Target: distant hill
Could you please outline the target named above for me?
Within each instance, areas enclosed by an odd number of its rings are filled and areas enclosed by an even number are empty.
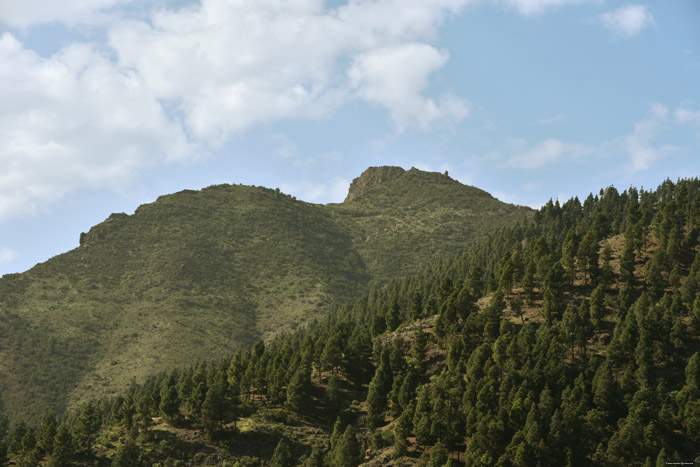
[[[115,214],[80,237],[80,247],[58,256],[22,274],[4,275],[0,280],[0,400],[7,413],[32,417],[48,411],[59,411],[85,398],[112,394],[156,371],[185,366],[200,358],[210,360],[323,316],[328,309],[360,295],[370,283],[377,285],[418,270],[430,261],[463,250],[469,243],[495,229],[531,219],[533,210],[500,202],[482,190],[466,186],[442,174],[390,167],[370,168],[352,182],[346,201],[340,204],[318,205],[302,202],[277,190],[259,187],[222,185],[195,191],[187,190],[158,198],[156,202],[139,207],[133,215]]]

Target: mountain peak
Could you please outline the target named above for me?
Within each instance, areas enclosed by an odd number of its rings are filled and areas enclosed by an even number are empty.
[[[361,175],[353,180],[350,186],[345,202],[349,202],[359,198],[369,189],[388,181],[393,180],[407,173],[403,168],[395,166],[381,166],[379,167],[370,167],[364,171]]]

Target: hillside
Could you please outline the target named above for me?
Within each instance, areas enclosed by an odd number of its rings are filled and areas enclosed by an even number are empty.
[[[431,263],[418,273],[371,289],[360,298],[332,310],[327,317],[297,331],[216,360],[156,374],[118,396],[84,404],[60,422],[48,417],[33,429],[17,421],[5,439],[13,461],[27,463],[45,458],[56,464],[135,466],[147,465],[279,467],[436,466],[638,466],[699,463],[700,436],[700,180],[665,182],[657,191],[617,191],[611,187],[581,203],[576,199],[544,205],[530,224],[498,230],[460,254]],[[0,463],[2,459],[2,431],[0,425]]]
[[[80,247],[43,263],[22,274],[6,275],[0,279],[0,401],[10,415],[59,411],[87,397],[112,394],[156,371],[188,365],[194,361],[225,355],[323,316],[327,311],[360,295],[370,283],[380,284],[407,273],[415,272],[428,262],[463,250],[470,242],[496,228],[524,221],[532,216],[530,209],[502,204],[483,191],[460,184],[445,175],[387,167],[369,169],[354,181],[345,203],[324,206],[301,202],[274,189],[225,185],[161,196],[156,202],[139,207],[133,215],[115,214],[80,237]]]
[[[353,181],[344,203],[328,206],[341,220],[352,237],[354,245],[365,261],[374,283],[378,284],[416,272],[436,258],[449,256],[463,249],[473,241],[498,228],[511,226],[530,218],[523,207],[502,203],[486,192],[477,188],[463,185],[446,174],[424,172],[414,168],[405,171],[399,167],[380,167],[369,169]]]

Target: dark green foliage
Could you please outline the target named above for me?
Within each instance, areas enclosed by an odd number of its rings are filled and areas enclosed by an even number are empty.
[[[14,454],[22,453],[22,441],[28,428],[24,420],[21,420],[15,424],[11,432],[10,438],[9,451]]]
[[[58,429],[54,439],[52,453],[49,459],[49,465],[52,467],[65,467],[70,465],[74,450],[74,442],[70,432],[66,425],[61,425]]]
[[[166,419],[171,421],[176,420],[179,415],[179,408],[180,402],[178,396],[178,392],[175,386],[168,386],[161,400],[160,405],[160,410],[163,415]]]
[[[532,224],[497,231],[461,255],[429,264],[421,274],[372,288],[364,297],[338,308],[323,319],[232,355],[187,369],[154,375],[115,399],[95,405],[109,427],[109,437],[119,436],[112,446],[122,446],[127,437],[143,447],[143,462],[170,465],[175,458],[191,461],[206,450],[225,447],[236,454],[241,464],[261,463],[247,455],[273,456],[274,443],[282,438],[275,461],[283,462],[290,450],[313,466],[323,462],[323,450],[330,444],[326,465],[357,465],[361,459],[360,444],[370,447],[370,456],[400,465],[408,455],[423,465],[461,464],[510,466],[563,465],[645,465],[693,458],[700,437],[700,351],[694,312],[700,268],[697,240],[687,238],[700,221],[700,182],[684,180],[677,185],[666,182],[657,192],[604,190],[584,202],[546,203]],[[170,433],[204,429],[209,436],[204,442],[215,446],[182,448],[155,418],[174,398],[183,423]],[[17,459],[32,459],[32,428],[15,421],[10,439],[18,451]],[[618,269],[625,249],[631,249],[632,269]],[[478,275],[490,285],[487,293],[470,282]],[[604,252],[600,271],[596,255],[601,246]],[[246,420],[239,433],[234,424],[239,417]],[[331,435],[327,436],[330,420],[338,416]],[[77,428],[81,413],[68,417]],[[110,452],[110,446],[100,446],[94,452]],[[574,240],[578,242],[572,263]]]
[[[92,450],[94,441],[101,426],[101,417],[94,403],[91,401],[84,405],[80,413],[77,424],[74,429],[75,442],[78,450],[89,455],[92,454]]]
[[[401,457],[406,453],[407,445],[407,439],[411,432],[412,426],[412,420],[414,413],[414,409],[412,403],[406,407],[398,418],[393,430],[394,442],[394,455],[397,457]]]
[[[305,462],[303,467],[324,467],[324,458],[325,458],[323,450],[318,446],[314,446],[309,456]]]
[[[431,467],[442,467],[447,463],[448,459],[448,452],[446,448],[443,443],[439,441],[436,445],[434,445],[430,451],[430,460],[428,465]]]
[[[53,448],[53,444],[57,431],[57,423],[54,416],[47,416],[42,423],[39,432],[37,443],[39,446],[47,456],[51,455]]]
[[[112,461],[112,466],[117,467],[136,467],[141,465],[138,446],[132,441],[127,439],[118,449]]]
[[[381,382],[375,377],[370,384],[367,397],[367,414],[369,426],[372,428],[376,428],[382,424],[384,420],[384,414],[387,409],[386,393],[382,387]]]
[[[213,438],[215,432],[220,429],[223,422],[228,416],[225,395],[225,387],[222,378],[218,378],[209,388],[201,409],[201,423],[210,440]]]
[[[303,411],[307,404],[308,400],[308,389],[310,385],[309,374],[308,370],[304,368],[299,368],[295,373],[289,384],[287,391],[287,404],[291,409],[299,412]]]
[[[348,425],[343,434],[335,444],[335,446],[329,454],[330,459],[333,466],[342,467],[356,467],[360,462],[362,454],[360,446],[355,429],[352,425]]]
[[[275,449],[274,453],[270,462],[270,467],[293,467],[296,463],[290,451],[289,446],[287,439],[283,437],[280,440]]]
[[[544,292],[543,313],[546,319],[550,323],[559,318],[564,310],[564,288],[566,284],[566,277],[564,269],[558,261],[548,270],[544,283]]]
[[[335,410],[339,410],[341,400],[340,385],[340,380],[337,375],[331,375],[328,381],[328,384],[326,388],[326,396],[329,406]]]

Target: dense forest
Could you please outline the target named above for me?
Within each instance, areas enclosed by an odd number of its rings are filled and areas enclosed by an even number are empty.
[[[667,181],[653,191],[631,188],[621,193],[611,186],[581,203],[577,198],[546,203],[529,223],[498,230],[456,256],[429,264],[422,272],[370,289],[362,298],[340,306],[306,326],[221,359],[154,375],[117,397],[95,400],[65,414],[48,414],[40,424],[0,420],[0,461],[28,465],[161,465],[293,466],[422,465],[517,466],[664,465],[668,462],[700,462],[700,180]]]

